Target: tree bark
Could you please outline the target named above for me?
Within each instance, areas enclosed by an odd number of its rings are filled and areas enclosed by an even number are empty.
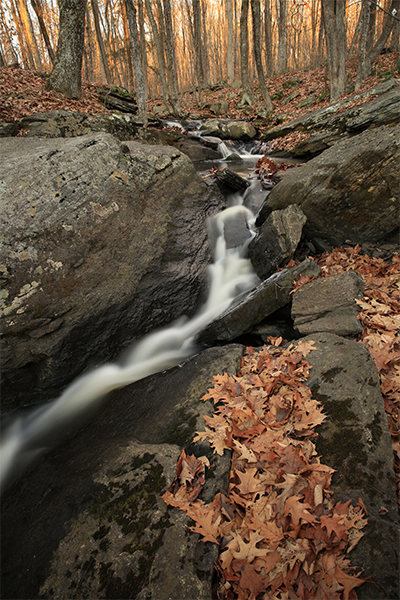
[[[178,95],[178,81],[176,63],[174,36],[171,7],[170,0],[164,0],[164,12],[165,34],[166,53],[168,69],[168,75],[170,82],[171,98],[174,114],[180,114]]]
[[[330,79],[330,100],[334,101],[344,94],[346,86],[346,41],[345,14],[346,0],[321,0],[321,5],[327,45],[327,60]]]
[[[273,55],[272,51],[273,47],[272,31],[272,27],[271,25],[272,21],[271,8],[270,0],[265,0],[265,11],[264,15],[265,27],[265,42],[266,48],[265,52],[266,72],[268,76],[272,76],[274,66],[273,61]]]
[[[69,98],[75,99],[79,99],[81,94],[81,79],[82,61],[84,42],[84,33],[86,0],[59,0],[59,36],[55,61],[52,72],[46,84],[46,88],[57,91]]]
[[[265,79],[262,65],[261,50],[261,19],[260,0],[251,0],[251,4],[253,23],[253,40],[254,56],[256,64],[259,85],[262,97],[267,111],[272,112],[274,107],[266,87]]]
[[[144,17],[143,0],[138,0],[138,14],[139,22],[140,44],[140,52],[142,68],[145,90],[145,96],[147,100],[148,94],[148,83],[147,70],[148,66],[145,34]]]
[[[365,69],[364,73],[366,78],[372,73],[372,66],[375,61],[385,46],[388,40],[394,26],[400,16],[400,0],[392,0],[388,12],[391,14],[386,14],[381,34],[375,45],[367,55],[365,61]]]
[[[38,21],[40,30],[44,40],[49,56],[51,63],[54,64],[55,60],[55,54],[52,46],[50,40],[44,20],[43,9],[41,4],[41,0],[31,0],[31,4],[36,14]]]
[[[371,4],[370,0],[364,0],[362,8],[362,16],[360,30],[359,53],[358,66],[355,85],[355,91],[357,91],[361,88],[362,82],[365,78],[366,60],[367,38],[369,28],[371,12]]]
[[[164,103],[168,110],[172,112],[172,108],[170,103],[168,85],[167,83],[165,59],[162,45],[162,41],[160,35],[154,16],[151,5],[149,0],[145,0],[147,14],[149,18],[156,50],[159,73],[159,76],[161,81],[162,95]]]
[[[279,34],[278,41],[277,70],[278,74],[286,73],[287,67],[287,0],[279,0],[279,11],[278,28]]]
[[[108,65],[104,44],[101,32],[99,9],[97,0],[91,0],[96,34],[98,44],[105,77],[108,84],[112,84],[112,80]]]
[[[248,18],[249,0],[242,0],[240,19],[240,46],[241,68],[241,77],[243,92],[247,94],[252,102],[254,102],[254,97],[250,86],[248,70],[248,58],[249,54],[248,41]]]
[[[201,9],[200,0],[193,0],[193,22],[194,44],[195,48],[196,70],[196,74],[198,87],[199,103],[201,99],[201,92],[204,87],[205,78],[203,68],[203,49],[202,45],[201,22]]]
[[[140,49],[136,10],[132,0],[124,0],[126,9],[130,34],[130,42],[136,85],[136,91],[139,116],[143,119],[145,128],[147,126],[146,92],[140,56]]]
[[[226,0],[227,29],[228,29],[227,54],[227,78],[229,82],[233,80],[234,75],[233,66],[233,21],[232,0]]]

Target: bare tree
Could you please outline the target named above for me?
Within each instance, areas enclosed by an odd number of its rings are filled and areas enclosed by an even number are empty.
[[[265,24],[265,55],[266,69],[267,75],[271,76],[273,72],[273,55],[272,51],[273,47],[272,30],[272,22],[271,7],[270,0],[265,0],[264,18]]]
[[[246,93],[251,103],[254,103],[254,97],[250,86],[248,70],[249,47],[248,46],[248,22],[249,0],[242,0],[240,19],[240,46],[241,68],[241,77],[243,93],[243,99]]]
[[[55,61],[52,72],[46,84],[46,88],[60,92],[68,98],[79,99],[81,94],[81,80],[82,60],[84,44],[85,11],[86,7],[86,0],[59,0],[59,36]]]
[[[130,35],[130,41],[132,56],[132,60],[134,69],[136,85],[136,90],[138,105],[138,111],[140,116],[144,122],[144,126],[147,127],[146,91],[140,56],[140,46],[137,22],[136,10],[132,0],[124,0],[125,4],[129,27]]]
[[[278,74],[283,74],[287,69],[287,0],[279,0],[279,8],[278,31],[279,32],[278,39],[277,68]]]
[[[233,21],[232,0],[226,0],[227,29],[228,30],[227,51],[227,77],[228,81],[232,81],[234,76],[233,71]]]
[[[103,40],[101,32],[100,19],[100,13],[98,4],[97,0],[91,0],[93,14],[96,34],[97,41],[101,58],[101,62],[103,67],[105,77],[108,84],[111,84],[112,82],[111,74],[109,69]]]
[[[272,112],[274,107],[267,90],[262,64],[261,51],[261,19],[260,0],[251,0],[251,4],[253,24],[253,40],[254,56],[256,64],[258,80],[262,97],[266,108],[268,112]]]
[[[40,30],[44,40],[49,56],[51,63],[54,64],[55,60],[55,54],[52,46],[50,40],[44,20],[43,9],[41,2],[41,0],[31,0],[31,4],[36,14],[38,21]]]
[[[347,79],[346,74],[346,39],[345,14],[346,0],[321,0],[322,13],[326,39],[327,51],[327,59],[330,82],[330,97],[331,101],[338,99],[345,91]]]

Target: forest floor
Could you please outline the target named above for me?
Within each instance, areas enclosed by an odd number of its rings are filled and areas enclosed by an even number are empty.
[[[191,89],[181,95],[180,104],[183,116],[195,115],[200,119],[215,118],[208,107],[213,103],[224,100],[229,102],[229,108],[224,118],[241,119],[257,122],[258,130],[262,132],[276,125],[288,122],[306,113],[329,105],[329,83],[325,66],[294,71],[267,79],[267,87],[274,104],[274,110],[271,116],[261,119],[263,104],[257,80],[251,81],[251,86],[256,102],[251,106],[237,107],[241,97],[240,82],[227,83],[223,82],[211,85],[203,90],[199,101],[198,93]],[[83,82],[81,100],[70,100],[58,93],[45,90],[47,76],[17,67],[2,67],[0,71],[0,119],[9,122],[17,121],[34,113],[61,109],[89,114],[109,112],[99,100],[97,93],[99,87],[107,87],[102,84]],[[399,53],[390,52],[379,56],[375,63],[372,75],[366,79],[358,92],[354,92],[357,65],[355,60],[349,60],[347,64],[348,82],[348,93],[340,99],[350,99],[392,77],[400,77],[399,64]],[[282,149],[290,150],[299,140],[301,133],[297,132],[287,137],[283,144]],[[162,106],[162,98],[156,97],[148,100],[148,110],[150,115],[154,108]],[[359,98],[346,105],[346,109],[369,101],[374,96],[365,98]],[[313,95],[315,101],[307,107],[299,107],[299,103]],[[298,94],[292,100],[288,100],[294,93]]]

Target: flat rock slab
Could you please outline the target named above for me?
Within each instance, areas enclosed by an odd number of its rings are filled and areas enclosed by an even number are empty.
[[[92,598],[211,600],[213,569],[218,547],[199,541],[199,535],[188,531],[189,520],[183,512],[165,505],[160,497],[173,481],[181,448],[190,444],[188,452],[209,458],[212,467],[206,470],[206,482],[200,497],[206,502],[211,501],[219,490],[227,488],[229,475],[229,455],[217,456],[207,443],[191,444],[195,431],[204,428],[203,416],[214,412],[213,401],[201,401],[215,374],[237,374],[244,348],[240,345],[231,345],[224,348],[209,348],[176,368],[142,380],[115,392],[109,397],[96,417],[72,439],[49,452],[25,475],[4,493],[2,500],[2,597],[14,600]]]
[[[328,418],[317,430],[316,448],[322,462],[337,470],[331,483],[336,498],[344,502],[351,498],[356,502],[361,497],[367,509],[369,521],[363,530],[365,535],[350,555],[353,565],[364,567],[364,576],[369,576],[371,580],[357,589],[357,598],[372,600],[399,599],[399,573],[398,552],[400,547],[398,514],[397,508],[393,454],[387,419],[381,394],[379,378],[374,362],[364,345],[329,333],[317,333],[305,337],[302,341],[314,341],[316,350],[310,352],[306,359],[312,367],[307,384],[310,388],[314,398],[322,403]]]
[[[349,336],[361,334],[363,330],[362,325],[358,319],[359,308],[354,299],[362,299],[364,291],[364,285],[362,277],[353,271],[347,272],[314,280],[298,289],[293,296],[291,313],[294,323],[294,329],[305,335],[317,332],[327,332],[345,336]]]
[[[294,280],[298,279],[301,275],[312,277],[319,275],[320,269],[312,259],[307,259],[298,265],[289,269],[285,269],[275,274],[260,284],[252,291],[241,294],[226,311],[208,325],[199,335],[197,341],[201,344],[210,345],[218,341],[223,342],[230,341],[247,332],[253,327],[275,311],[289,302]]]

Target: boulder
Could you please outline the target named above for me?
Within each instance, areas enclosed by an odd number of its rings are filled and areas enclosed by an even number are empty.
[[[308,219],[303,231],[308,238],[321,237],[333,245],[382,242],[393,234],[398,226],[399,202],[398,169],[400,157],[400,125],[392,125],[366,131],[357,136],[338,143],[293,172],[289,171],[287,175],[270,193],[261,209],[257,224],[261,225],[272,211],[285,208],[291,204],[298,204]]]
[[[99,133],[71,139],[3,138],[0,174],[0,187],[2,246],[0,262],[2,283],[1,301],[2,315],[2,396],[3,410],[57,396],[65,385],[85,369],[115,357],[128,342],[185,314],[192,315],[201,302],[200,294],[205,282],[205,267],[211,258],[207,242],[206,223],[208,216],[219,211],[224,201],[214,187],[206,185],[196,174],[190,160],[174,148],[143,145],[135,142],[120,143],[109,134]]]
[[[223,128],[224,137],[227,139],[240,140],[244,141],[253,139],[257,133],[256,129],[249,123],[246,121],[232,121],[232,122],[225,124]]]
[[[226,101],[219,101],[217,102],[213,102],[209,107],[211,112],[216,115],[219,116],[225,115],[228,112],[229,108],[229,103]]]
[[[88,115],[74,111],[56,110],[37,113],[24,117],[19,121],[18,126],[24,131],[26,136],[53,138],[58,137],[75,137],[103,131],[111,134],[121,140],[126,140],[133,139],[143,125],[142,119],[132,114],[108,113],[92,115]]]
[[[316,132],[320,131],[329,132],[346,132],[348,122],[351,127],[351,119],[359,119],[358,124],[359,132],[367,127],[376,120],[381,125],[399,121],[400,117],[398,109],[400,94],[400,89],[395,80],[392,79],[364,92],[314,111],[305,114],[289,122],[266,131],[263,135],[263,140],[269,140],[284,136],[295,131]],[[378,97],[360,106],[343,110],[348,105],[361,98],[367,98],[378,94]],[[362,126],[363,114],[365,114],[365,122]]]
[[[271,275],[277,268],[285,265],[293,256],[301,238],[303,227],[307,219],[301,209],[297,205],[293,204],[283,210],[273,211],[262,225],[259,230],[255,238],[250,242],[249,249],[249,256],[256,272],[260,279],[265,279]]]
[[[316,448],[322,462],[335,470],[332,481],[332,487],[336,499],[346,503],[351,498],[354,504],[361,498],[368,512],[368,523],[363,530],[364,536],[349,556],[353,565],[361,565],[364,569],[363,575],[370,578],[357,591],[357,596],[360,600],[399,599],[399,574],[398,551],[400,546],[393,453],[380,387],[379,377],[372,358],[364,345],[329,333],[316,333],[302,339],[308,341],[314,341],[316,350],[310,352],[306,359],[312,367],[306,385],[310,387],[314,398],[322,402],[327,420],[317,428]]]
[[[364,283],[362,277],[353,271],[343,273],[321,278],[310,282],[297,290],[293,296],[291,313],[294,323],[294,329],[305,335],[317,332],[328,332],[343,336],[352,336],[361,334],[364,329],[361,323],[357,318],[360,310],[354,299],[362,299],[364,292]]]
[[[226,342],[234,339],[249,331],[257,324],[281,307],[289,303],[294,280],[299,278],[301,274],[310,277],[319,276],[320,270],[312,259],[306,259],[297,266],[280,271],[261,283],[254,289],[249,292],[244,292],[234,300],[230,307],[201,331],[197,338],[198,344],[210,345],[216,342]]]
[[[218,170],[215,174],[215,178],[222,190],[226,190],[228,193],[232,193],[232,191],[245,191],[250,185],[247,179],[239,175],[230,169],[226,168]]]
[[[99,87],[97,90],[97,98],[103,103],[106,108],[126,113],[136,113],[138,109],[137,103],[134,97],[129,92],[129,91],[121,86],[114,86],[110,87]]]
[[[211,600],[214,563],[218,553],[217,545],[199,542],[199,536],[188,529],[191,521],[181,510],[165,505],[161,497],[175,477],[177,463],[182,447],[188,446],[187,453],[209,457],[211,467],[205,471],[206,482],[200,498],[210,502],[218,491],[227,489],[229,477],[229,453],[218,457],[207,443],[191,444],[195,430],[204,429],[203,415],[213,415],[214,408],[212,400],[201,401],[214,374],[236,375],[244,348],[238,344],[222,348],[208,349],[176,368],[147,378],[112,393],[95,418],[73,438],[44,455],[25,477],[7,490],[2,499],[2,541],[7,550],[2,557],[2,591],[4,598],[134,598],[158,600],[162,598]]]

